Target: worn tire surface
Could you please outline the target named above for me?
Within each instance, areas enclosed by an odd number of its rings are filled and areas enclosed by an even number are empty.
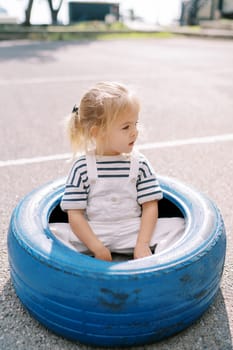
[[[186,221],[185,235],[172,247],[163,252],[144,259],[115,262],[104,262],[73,251],[57,240],[49,230],[48,223],[59,204],[64,190],[65,179],[60,179],[44,185],[29,194],[19,202],[12,214],[8,236],[8,248],[11,277],[17,294],[24,305],[34,317],[50,330],[67,338],[91,345],[104,346],[127,346],[151,343],[162,339],[183,330],[200,317],[213,301],[219,287],[224,264],[226,245],[225,229],[221,215],[213,202],[192,188],[173,179],[159,176],[165,199],[182,213]]]

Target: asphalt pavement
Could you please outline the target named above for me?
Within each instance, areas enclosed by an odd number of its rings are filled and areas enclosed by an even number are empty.
[[[174,177],[192,186],[209,196],[219,207],[224,219],[227,233],[227,252],[224,272],[220,290],[214,302],[208,310],[194,325],[177,335],[158,343],[136,348],[150,350],[232,350],[233,320],[233,217],[232,213],[233,201],[233,113],[233,42],[226,40],[180,38],[154,39],[58,42],[5,41],[0,43],[0,180],[0,250],[0,350],[85,350],[91,347],[69,341],[48,331],[28,314],[16,296],[10,280],[7,250],[7,231],[12,210],[20,199],[30,191],[50,180],[66,175],[71,164],[66,160],[70,149],[64,130],[63,123],[64,118],[79,100],[85,90],[97,81],[108,80],[116,80],[130,85],[138,94],[141,100],[142,108],[140,117],[142,128],[139,144],[145,144],[144,154],[149,158],[157,173]]]

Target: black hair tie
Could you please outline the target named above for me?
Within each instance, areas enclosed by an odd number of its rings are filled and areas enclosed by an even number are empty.
[[[79,109],[77,105],[75,104],[73,108],[72,113],[77,113]]]

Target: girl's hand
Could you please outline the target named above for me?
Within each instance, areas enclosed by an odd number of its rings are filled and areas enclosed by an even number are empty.
[[[111,261],[112,261],[112,258],[111,253],[108,248],[105,247],[92,230],[88,222],[85,217],[84,212],[84,210],[81,210],[78,209],[74,210],[69,210],[68,212],[69,222],[72,229],[72,230],[83,244],[94,254],[95,258],[102,260]]]
[[[112,261],[112,258],[110,250],[103,245],[99,247],[98,248],[96,251],[94,251],[95,258],[102,260],[108,261]]]
[[[151,250],[148,244],[146,243],[139,243],[135,246],[134,253],[134,259],[145,258],[143,257],[151,256],[152,254]]]

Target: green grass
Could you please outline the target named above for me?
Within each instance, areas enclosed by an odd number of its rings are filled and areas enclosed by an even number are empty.
[[[125,39],[141,39],[152,38],[161,39],[170,38],[173,36],[172,34],[167,32],[155,33],[142,33],[138,32],[120,33],[93,33],[95,32],[87,33],[72,33],[65,32],[61,33],[48,33],[41,37],[41,35],[36,33],[31,33],[29,37],[29,39],[35,40],[39,40],[44,39],[54,41],[61,40],[65,41],[80,40],[104,40]]]
[[[103,31],[114,30],[118,31],[121,30],[125,30],[129,29],[124,23],[120,22],[116,22],[110,25],[108,25],[104,22],[100,21],[88,21],[86,22],[82,22],[75,24],[67,26],[57,26],[59,27],[50,26],[50,30],[51,28],[52,30],[58,28],[66,30],[67,27],[68,29],[68,30],[87,31]]]
[[[68,41],[73,40],[103,40],[126,39],[133,39],[156,38],[158,39],[169,38],[173,36],[170,32],[147,32],[131,30],[124,24],[120,22],[116,22],[111,25],[108,25],[103,22],[97,21],[93,21],[91,22],[83,22],[72,25],[62,26],[49,26],[45,25],[41,26],[34,26],[26,27],[21,25],[7,26],[1,27],[1,32],[6,38],[15,39],[47,40],[55,41],[60,40]]]
[[[128,30],[129,29],[124,23],[120,22],[116,22],[110,25],[105,24],[105,22],[101,21],[87,21],[85,22],[80,22],[75,24],[67,25],[37,25],[25,26],[21,24],[0,24],[0,27],[1,31],[16,30],[30,32],[41,30],[46,31],[101,31],[107,31],[111,30],[120,31]]]
[[[191,26],[182,26],[182,29],[185,30],[196,32],[200,31],[201,28],[200,25],[195,25]]]

